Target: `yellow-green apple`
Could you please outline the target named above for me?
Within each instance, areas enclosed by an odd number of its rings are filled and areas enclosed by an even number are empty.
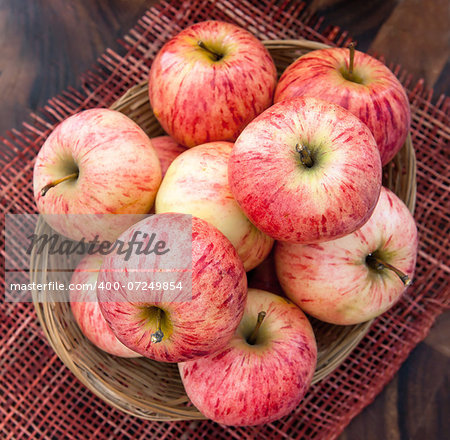
[[[218,21],[205,21],[190,26],[167,42],[157,55],[152,64],[149,77],[149,97],[155,115],[166,132],[178,142],[189,147],[217,140],[234,141],[245,126],[256,116],[272,104],[276,81],[276,68],[270,55],[260,41],[247,31],[230,23]]]
[[[57,126],[47,139],[37,155],[33,176],[34,196],[38,210],[53,229],[65,236],[75,240],[93,240],[97,234],[102,240],[113,240],[131,225],[141,219],[143,214],[148,213],[153,204],[161,179],[161,171],[158,158],[149,138],[139,126],[126,116],[116,111],[98,108],[83,111],[70,117]],[[85,215],[81,221],[77,214],[96,214],[91,216]],[[115,214],[129,214],[121,216]]]
[[[275,92],[275,102],[299,96],[309,96],[319,98],[343,106],[364,122],[372,132],[379,148],[383,165],[389,162],[401,148],[405,141],[411,122],[410,108],[408,98],[401,84],[394,74],[383,63],[372,57],[359,51],[354,51],[353,44],[350,49],[336,48],[316,50],[302,56],[287,68],[281,77]]]
[[[103,257],[97,254],[85,256],[77,266],[72,276],[70,284],[70,302],[72,311],[76,321],[82,332],[92,343],[104,351],[116,356],[125,357],[140,357],[138,353],[134,352],[121,343],[115,336],[102,315],[97,298],[96,291],[96,284]]]
[[[316,341],[310,323],[304,314],[297,306],[286,299],[263,290],[249,289],[247,302],[243,318],[234,336],[227,346],[210,355],[197,360],[180,363],[179,369],[186,392],[193,404],[207,417],[219,423],[238,426],[256,425],[270,422],[286,415],[297,407],[309,386],[315,370],[317,355]]]
[[[143,234],[149,236],[156,231],[161,237],[165,233],[168,252],[160,255],[148,254],[136,251],[128,260],[116,252],[106,256],[102,265],[97,286],[97,294],[103,315],[118,339],[129,348],[145,356],[158,361],[175,362],[198,358],[221,348],[228,343],[239,323],[243,313],[247,294],[247,281],[244,267],[234,248],[227,238],[213,226],[200,219],[182,214],[166,213],[146,218],[123,233],[119,239],[128,243],[138,230],[142,235],[144,247],[148,241]],[[168,287],[161,290],[151,288],[153,281],[162,275],[175,286],[182,283],[183,290],[177,291]],[[178,239],[186,233],[186,216],[191,223],[188,233],[192,246],[188,248]],[[181,254],[175,254],[177,245]],[[190,261],[187,268],[185,256]],[[190,295],[185,294],[191,288]]]
[[[174,160],[177,157],[187,149],[169,136],[160,136],[158,137],[151,138],[151,143],[155,150],[160,161],[162,177],[164,177],[170,165]]]
[[[309,314],[323,321],[343,325],[355,324],[369,320],[381,314],[391,307],[402,295],[413,276],[417,251],[417,229],[413,218],[406,206],[395,194],[383,187],[376,207],[371,217],[365,225],[351,234],[336,240],[314,245],[306,245],[287,243],[278,243],[275,250],[276,271],[280,282],[287,296]]]
[[[171,212],[179,212],[193,215],[207,221],[216,227],[229,239],[236,249],[247,271],[255,267],[266,258],[273,245],[273,239],[260,231],[249,221],[233,197],[228,182],[228,162],[233,143],[217,141],[197,146],[186,151],[177,158],[170,166],[157,194],[156,203],[156,213]]]
[[[245,128],[234,145],[229,162],[229,180],[232,193],[246,215],[253,224],[268,235],[278,240],[301,243],[312,243],[330,240],[351,233],[367,221],[375,206],[381,187],[381,162],[374,138],[367,127],[356,117],[342,107],[314,98],[296,98],[275,104],[260,115]]]

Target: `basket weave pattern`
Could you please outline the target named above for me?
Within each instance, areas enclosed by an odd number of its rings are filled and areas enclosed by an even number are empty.
[[[313,386],[296,412],[277,422],[254,428],[225,428],[208,421],[151,423],[127,416],[106,404],[83,386],[61,362],[46,341],[31,304],[0,304],[0,332],[3,342],[0,348],[1,381],[0,392],[0,432],[4,438],[107,438],[112,437],[178,439],[183,434],[192,439],[242,437],[257,438],[334,438],[362,408],[368,404],[392,377],[414,346],[423,339],[435,318],[449,303],[450,269],[445,264],[449,259],[449,215],[447,211],[449,179],[448,141],[450,137],[448,115],[448,100],[442,97],[434,106],[430,104],[431,95],[423,89],[421,81],[413,87],[408,76],[397,67],[390,66],[403,82],[409,93],[413,113],[412,140],[418,154],[416,219],[420,236],[420,245],[414,285],[394,308],[376,320],[362,342],[330,376]],[[302,4],[293,2],[289,9],[276,8],[270,1],[231,1],[215,2],[203,0],[182,6],[181,2],[164,2],[149,10],[123,41],[124,55],[109,50],[100,58],[98,68],[84,75],[82,91],[70,90],[51,100],[44,110],[35,115],[33,125],[26,125],[22,132],[12,131],[3,142],[0,166],[3,170],[1,176],[1,213],[35,213],[32,195],[32,174],[33,160],[43,141],[57,123],[77,111],[96,106],[110,106],[130,88],[146,79],[152,58],[167,39],[191,23],[209,18],[231,21],[248,29],[262,39],[297,39],[301,37],[332,45],[345,45],[348,41],[347,35],[334,27],[320,34],[320,20],[305,16]]]

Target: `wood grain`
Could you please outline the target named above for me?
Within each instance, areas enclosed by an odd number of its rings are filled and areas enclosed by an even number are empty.
[[[358,42],[358,49],[364,51],[368,51],[371,43],[388,18],[399,4],[401,0],[373,0],[369,1],[351,0],[313,0],[310,6],[311,10],[319,15],[324,16],[326,24],[339,26],[343,29],[348,30],[353,38]]]
[[[370,47],[372,51],[383,54],[389,61],[402,64],[402,66],[417,77],[423,77],[429,86],[434,86],[439,78],[449,58],[450,52],[450,14],[450,5],[448,0],[407,0],[400,2],[378,32]]]
[[[47,100],[69,86],[78,87],[79,75],[93,64],[97,58],[107,47],[118,48],[117,39],[126,32],[155,0],[34,0],[0,0],[0,93],[2,97],[0,112],[0,134],[13,127],[19,127],[22,121],[27,119],[29,112],[43,106]],[[450,87],[448,71],[449,9],[447,0],[376,0],[370,1],[348,0],[314,0],[309,2],[310,10],[324,16],[326,24],[335,24],[349,31],[358,42],[361,50],[374,50],[386,56],[387,61],[397,62],[408,68],[416,78],[423,76],[429,86],[435,86],[437,93],[449,92]],[[433,440],[450,438],[449,415],[450,411],[449,388],[450,354],[450,312],[440,317],[425,341],[416,348],[392,381],[370,406],[354,419],[341,436],[340,440],[371,439],[407,440]]]
[[[155,0],[81,0],[77,1],[55,0],[36,1],[22,0],[3,0],[0,4],[0,61],[1,59],[0,93],[2,97],[2,107],[0,111],[0,134],[13,127],[18,128],[31,111],[43,106],[47,100],[69,86],[78,87],[80,74],[92,66],[98,57],[110,46],[117,46],[116,40],[126,32]]]

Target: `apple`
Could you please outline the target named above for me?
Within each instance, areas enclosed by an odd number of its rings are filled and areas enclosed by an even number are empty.
[[[174,160],[177,157],[187,149],[169,136],[160,136],[158,137],[151,138],[152,145],[155,150],[160,161],[162,177],[164,177],[166,173],[169,166]]]
[[[208,356],[179,364],[180,373],[187,395],[200,412],[217,423],[239,426],[257,425],[273,421],[288,414],[298,406],[310,384],[315,370],[317,355],[316,341],[310,323],[302,311],[295,305],[286,299],[262,290],[249,289],[247,302],[243,318],[234,336],[227,346]]]
[[[413,217],[405,205],[394,193],[383,187],[376,208],[367,223],[358,230],[340,239],[319,244],[306,245],[287,243],[278,243],[275,250],[276,271],[281,285],[287,296],[309,314],[325,322],[342,325],[357,324],[371,319],[385,312],[400,298],[413,277],[417,251],[417,230]]]
[[[112,240],[147,213],[152,206],[161,180],[161,171],[158,158],[150,140],[141,128],[125,115],[112,110],[99,108],[83,111],[70,117],[57,126],[47,139],[38,154],[35,162],[33,181],[35,199],[38,210],[53,229],[65,236],[75,240],[93,240],[97,234],[102,240]],[[77,214],[92,214],[81,217]],[[129,214],[121,216],[115,214]]]
[[[140,357],[138,353],[134,352],[122,344],[115,336],[105,320],[100,310],[95,288],[100,267],[102,263],[103,257],[97,254],[85,256],[77,266],[72,276],[70,284],[70,303],[73,314],[78,325],[83,334],[95,345],[104,351],[115,356],[126,357]]]
[[[219,140],[234,141],[245,126],[256,116],[272,104],[276,81],[276,68],[269,53],[259,40],[247,31],[230,23],[218,21],[205,21],[193,25],[185,29],[165,44],[153,61],[149,76],[149,98],[155,115],[166,132],[178,142],[188,147]]]
[[[233,143],[217,141],[201,145],[186,151],[177,158],[170,166],[157,194],[156,203],[156,213],[175,212],[190,214],[207,221],[219,229],[231,242],[236,249],[247,271],[254,268],[266,258],[273,245],[273,239],[259,231],[247,218],[233,197],[228,182],[228,160],[233,147]]]
[[[268,291],[280,296],[285,296],[277,277],[275,267],[274,248],[273,248],[266,259],[253,269],[247,273],[247,277],[248,287]]]
[[[145,246],[148,240],[143,234],[149,236],[156,231],[156,235],[166,237],[165,242],[170,252],[159,255],[147,254],[136,251],[128,261],[121,254],[113,253],[106,256],[102,265],[97,288],[97,294],[103,315],[116,336],[127,347],[151,359],[168,362],[178,362],[204,356],[225,346],[230,340],[242,317],[247,294],[247,282],[244,267],[234,248],[227,238],[213,226],[203,220],[182,214],[169,213],[150,216],[127,230],[118,239],[129,243],[136,232],[140,232]],[[162,275],[176,286],[182,282],[183,292],[168,288],[158,291],[150,287],[152,282]],[[180,239],[187,232],[193,248],[186,248]],[[185,295],[189,287],[191,294]],[[186,218],[191,222],[188,228]],[[117,286],[117,291],[111,286]]]
[[[382,165],[386,164],[393,158],[403,145],[410,127],[411,119],[410,108],[408,98],[401,84],[394,74],[381,62],[362,52],[354,50],[354,45],[350,45],[350,49],[336,48],[316,50],[300,57],[286,69],[281,77],[275,92],[275,102],[300,96],[309,96],[319,98],[339,105],[347,109],[365,123],[371,131],[375,139],[381,155]]]
[[[315,243],[334,239],[354,231],[366,222],[374,209],[380,192],[382,171],[379,153],[370,130],[357,118],[342,107],[314,98],[294,98],[274,105],[259,116],[246,127],[234,145],[229,162],[229,182],[232,193],[249,220],[263,232],[277,240],[301,243]]]

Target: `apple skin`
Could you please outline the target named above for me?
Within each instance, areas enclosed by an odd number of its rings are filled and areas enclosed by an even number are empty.
[[[266,259],[262,262],[259,265],[249,272],[247,274],[248,287],[251,288],[268,291],[280,296],[286,296],[282,289],[277,277],[275,267],[274,248],[273,248]]]
[[[262,290],[249,289],[247,303],[243,318],[233,338],[226,347],[200,359],[179,364],[180,373],[187,395],[202,414],[216,422],[227,425],[244,426],[257,425],[270,422],[285,416],[297,407],[309,387],[316,367],[317,353],[316,341],[310,323],[302,311],[295,305],[286,299]],[[265,310],[266,316],[260,328],[255,346],[248,344],[246,339],[254,328],[258,314]]]
[[[173,139],[169,136],[160,136],[158,137],[151,138],[152,145],[156,152],[160,162],[162,177],[164,177],[170,165],[175,159],[177,157],[186,150],[186,147],[178,143]]]
[[[364,224],[372,213],[380,192],[382,172],[379,153],[370,130],[357,118],[342,107],[313,98],[295,98],[276,104],[264,112],[246,127],[234,145],[229,162],[229,182],[232,193],[249,220],[263,232],[277,240],[301,243],[315,243],[334,239],[352,232]],[[296,146],[301,144],[309,147],[315,164],[310,168],[302,164]]]
[[[70,303],[73,314],[78,325],[83,334],[95,345],[107,353],[117,356],[131,358],[140,356],[138,353],[134,352],[121,343],[115,336],[102,315],[97,299],[96,290],[88,288],[87,285],[94,286],[97,280],[98,275],[103,259],[102,255],[86,255],[80,262],[74,272],[71,279],[71,284],[85,284],[84,290],[76,290],[74,287],[70,292]]]
[[[405,273],[412,279],[415,267],[417,251],[417,229],[413,218],[406,206],[394,193],[383,187],[376,207],[369,221],[360,229],[345,237],[317,245],[303,245],[287,243],[277,243],[275,250],[276,269],[279,281],[287,296],[309,314],[325,322],[342,325],[356,324],[372,319],[389,309],[401,296],[406,288],[398,276],[390,270],[375,271],[367,266],[365,262],[366,256],[374,252],[379,253],[383,260]]]
[[[192,217],[192,271],[187,274],[192,276],[192,298],[179,300],[164,301],[164,292],[160,294],[144,291],[130,291],[126,287],[129,281],[144,280],[149,278],[145,270],[150,267],[163,267],[145,254],[133,255],[128,262],[114,253],[105,257],[99,277],[99,282],[117,282],[125,286],[120,292],[97,288],[97,295],[103,315],[116,336],[124,345],[146,357],[159,361],[170,362],[178,362],[203,356],[221,348],[229,342],[242,317],[247,295],[247,280],[243,265],[234,248],[226,237],[212,225],[200,219]],[[169,213],[149,217],[130,228],[119,238],[128,243],[136,230],[150,234],[155,230],[170,230],[170,234],[177,234],[184,225],[176,220],[180,214]],[[156,317],[146,312],[160,308],[165,313],[162,328],[165,336],[161,342],[155,343],[151,342],[151,335],[157,331]],[[177,282],[181,272],[173,271],[173,281]],[[143,269],[143,273],[139,273],[139,269]],[[183,282],[188,282],[185,276]]]
[[[37,155],[33,176],[34,196],[38,210],[52,228],[61,234],[74,240],[92,240],[97,235],[103,240],[114,240],[123,231],[142,218],[141,214],[148,213],[152,206],[161,180],[161,171],[158,158],[150,140],[141,128],[126,116],[116,111],[101,108],[83,111],[70,117],[57,126],[47,139]],[[57,179],[62,178],[79,169],[79,177],[59,184],[52,188],[43,196],[40,191],[44,186]],[[84,216],[83,220],[69,214],[105,214],[100,216]],[[128,216],[118,216],[113,214],[132,214]]]
[[[247,31],[232,24],[218,21],[206,21],[192,25],[181,32],[165,44],[154,60],[149,74],[149,98],[155,115],[166,132],[178,142],[188,147],[219,140],[234,141],[245,126],[256,116],[271,105],[276,83],[276,68],[269,53],[259,40]],[[205,50],[198,46],[199,40],[224,56],[218,62]]]
[[[355,51],[354,66],[354,74],[360,77],[362,83],[353,82],[343,76],[342,71],[348,71],[349,55],[349,49],[341,48],[315,50],[302,56],[287,68],[281,77],[276,89],[274,101],[277,102],[299,96],[309,96],[319,98],[339,105],[347,109],[365,123],[371,131],[379,148],[383,167],[397,154],[403,145],[410,127],[411,117],[409,101],[404,89],[399,81],[386,65],[363,52]]]
[[[246,271],[253,269],[267,257],[273,245],[273,239],[259,231],[247,218],[233,197],[228,182],[228,160],[233,147],[233,143],[217,141],[201,145],[186,151],[172,163],[159,189],[156,200],[156,213],[171,212],[179,212],[193,215],[209,222],[221,231],[231,242],[237,251],[244,265]]]

